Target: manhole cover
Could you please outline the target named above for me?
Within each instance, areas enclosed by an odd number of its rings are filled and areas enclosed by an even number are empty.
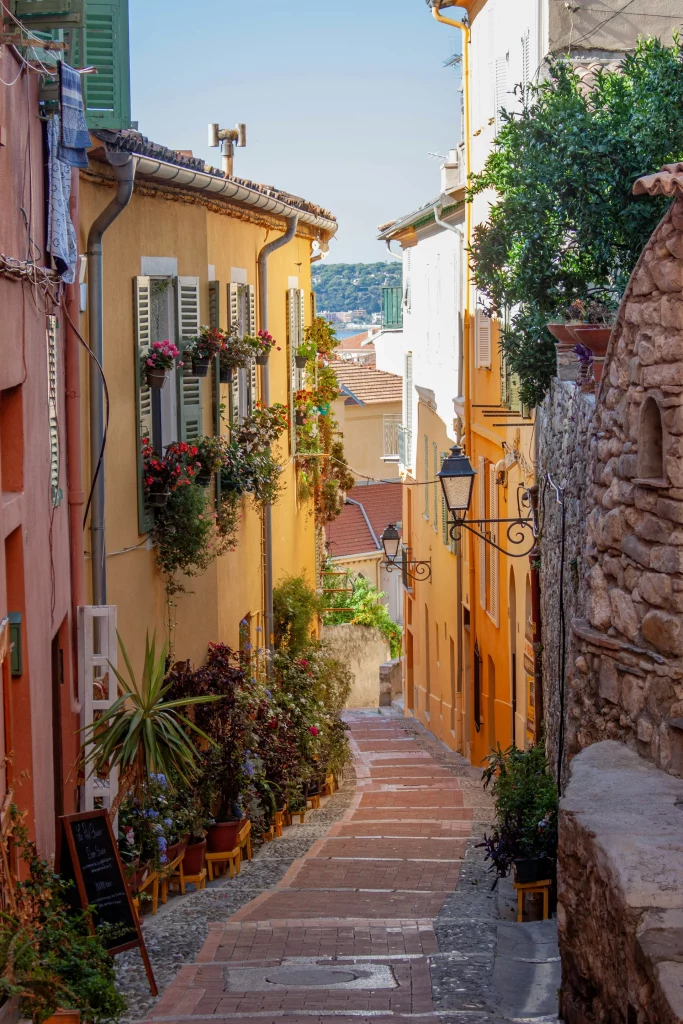
[[[246,992],[297,989],[318,989],[363,990],[392,989],[398,987],[391,965],[370,963],[341,965],[337,967],[329,963],[318,963],[316,958],[288,958],[280,966],[242,967],[229,967],[224,970],[225,990],[229,992]]]
[[[299,987],[326,987],[353,982],[361,976],[348,970],[338,970],[327,968],[312,968],[282,967],[269,972],[266,976],[266,981],[272,984]]]

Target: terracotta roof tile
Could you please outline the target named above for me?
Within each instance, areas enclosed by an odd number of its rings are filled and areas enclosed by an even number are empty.
[[[326,526],[326,543],[331,557],[335,558],[379,552],[380,537],[389,522],[400,523],[402,516],[402,485],[398,483],[360,485],[347,492],[347,498],[353,500],[346,503],[338,518]],[[376,538],[377,544],[368,525],[368,519]],[[352,502],[359,502],[361,508]]]
[[[683,163],[674,163],[663,166],[657,173],[644,176],[638,179],[633,186],[633,193],[637,195],[644,194],[672,197],[683,195]]]
[[[365,365],[347,362],[335,362],[333,366],[340,384],[348,389],[359,400],[367,404],[400,401],[402,397],[403,381],[400,376],[376,369],[373,365]]]
[[[334,351],[343,350],[354,350],[358,349],[369,350],[374,350],[374,343],[371,341],[368,342],[369,332],[363,332],[358,334],[342,339],[336,347]]]

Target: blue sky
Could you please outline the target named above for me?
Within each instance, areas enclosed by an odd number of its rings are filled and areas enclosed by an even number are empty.
[[[224,128],[247,122],[248,148],[236,150],[235,174],[283,188],[328,208],[338,217],[340,228],[328,258],[330,262],[368,262],[384,259],[385,249],[375,238],[378,225],[415,208],[438,193],[438,161],[427,154],[444,153],[457,142],[457,73],[442,64],[460,45],[457,31],[436,24],[423,0],[264,0],[257,4],[232,0],[130,0],[132,115],[145,135],[172,148],[187,149],[220,167],[219,151],[207,147],[207,124],[216,121]]]

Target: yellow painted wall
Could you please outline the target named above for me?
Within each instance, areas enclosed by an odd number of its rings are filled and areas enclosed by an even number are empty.
[[[333,408],[343,434],[346,457],[351,470],[357,478],[368,477],[385,480],[398,480],[399,476],[398,462],[385,462],[381,459],[384,453],[384,415],[394,415],[401,419],[401,401],[381,403],[373,403],[362,406],[354,404],[346,404],[343,398],[334,403]]]
[[[458,682],[457,668],[458,640],[457,585],[458,559],[444,539],[444,527],[442,493],[439,483],[418,484],[404,488],[403,530],[405,542],[411,550],[410,558],[420,560],[431,559],[432,579],[412,583],[412,593],[406,592],[404,610],[405,633],[404,672],[404,691],[405,707],[451,749],[462,750],[464,697]],[[421,401],[418,405],[418,422],[415,471],[418,481],[434,481],[434,443],[440,468],[442,454],[451,447],[443,422],[427,404]]]
[[[136,415],[133,280],[141,271],[142,256],[178,257],[178,274],[200,278],[200,323],[208,322],[209,264],[215,265],[215,279],[220,282],[223,327],[226,314],[226,289],[233,267],[246,268],[248,283],[257,284],[257,253],[264,244],[281,234],[281,230],[212,211],[203,206],[135,192],[129,206],[104,235],[104,370],[110,394],[111,414],[105,464],[108,603],[118,605],[118,627],[135,665],[140,665],[146,628],[164,636],[167,614],[164,588],[153,557],[137,527]],[[253,614],[254,644],[263,642],[254,630],[263,623],[261,522],[259,514],[245,497],[237,549],[215,561],[204,575],[186,582],[191,593],[174,598],[174,657],[203,663],[208,642],[225,642],[237,648],[239,622],[247,612]],[[282,445],[285,493],[273,513],[274,580],[286,573],[306,573],[312,584],[315,576],[315,530],[309,507],[298,508],[294,472],[286,436]],[[299,285],[310,295],[310,239],[298,236],[269,259],[269,329],[283,348],[270,358],[270,400],[286,403],[289,376],[286,364],[286,295],[290,276],[299,277]],[[81,182],[80,252],[84,252],[89,226],[114,195],[112,189],[84,177]],[[87,359],[82,358],[84,466],[89,467]],[[202,380],[204,433],[213,433],[212,376]],[[87,339],[87,316],[81,316],[81,332]]]

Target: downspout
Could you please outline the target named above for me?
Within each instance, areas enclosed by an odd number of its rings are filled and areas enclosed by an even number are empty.
[[[137,161],[131,154],[108,152],[107,159],[112,166],[118,183],[115,197],[100,214],[90,228],[87,244],[88,268],[89,342],[91,350],[102,367],[104,326],[103,303],[103,235],[126,207],[132,198]],[[91,359],[89,371],[90,444],[91,475],[94,482],[90,518],[91,540],[92,599],[94,605],[106,605],[105,485],[104,462],[102,448],[104,433],[104,389],[102,377],[95,361]]]
[[[403,255],[394,253],[391,247],[391,239],[386,239],[386,245],[389,255],[395,259],[403,262]]]
[[[295,236],[299,218],[298,212],[288,219],[287,231],[281,236],[263,247],[258,255],[258,292],[260,329],[266,331],[268,327],[268,259],[271,254],[291,241]],[[273,647],[273,568],[272,541],[272,506],[266,503],[264,511],[264,534],[265,556],[264,582],[265,598],[265,639],[267,652],[272,655]],[[267,362],[261,369],[261,398],[266,406],[270,404],[269,383],[269,367]],[[272,660],[268,658],[268,671],[270,675]]]
[[[81,436],[80,352],[78,339],[71,323],[78,325],[80,312],[78,268],[75,283],[67,285],[65,299],[67,317],[65,355],[65,395],[69,532],[71,579],[73,658],[74,674],[77,666],[77,608],[85,604],[85,586],[83,530],[83,508],[85,500],[82,475]],[[77,238],[79,233],[79,171],[75,168],[72,172],[70,204],[70,215]]]
[[[465,159],[465,182],[467,186],[472,169],[471,162],[470,62],[470,27],[465,22],[444,17],[439,10],[441,0],[437,0],[431,14],[437,22],[462,31],[463,67],[463,92]],[[471,270],[468,257],[465,262],[465,294],[463,326],[464,373],[462,378],[465,403],[465,450],[469,456],[472,452],[471,409],[470,334],[471,326]],[[469,534],[466,540],[469,546],[469,583],[470,607],[474,604],[475,580],[474,536]],[[464,731],[463,743],[465,756],[469,756],[470,724],[469,692],[463,683],[463,691],[465,698]],[[469,249],[472,239],[472,204],[468,201],[465,208],[465,252]],[[473,621],[470,630],[470,664],[474,669],[474,644],[477,636]],[[459,625],[460,647],[464,645],[465,635],[463,616],[461,612]]]

